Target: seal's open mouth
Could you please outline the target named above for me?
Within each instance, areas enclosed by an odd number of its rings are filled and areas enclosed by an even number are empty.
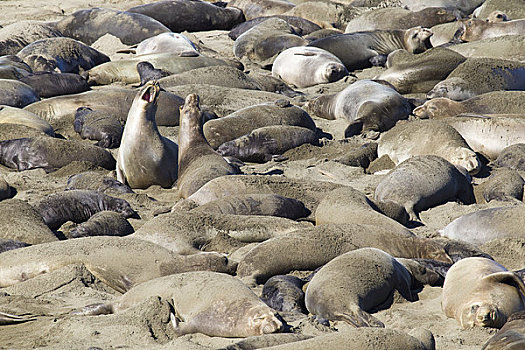
[[[142,99],[150,103],[151,103],[154,101],[155,95],[155,90],[154,86],[149,86],[151,87],[148,87],[142,96]]]

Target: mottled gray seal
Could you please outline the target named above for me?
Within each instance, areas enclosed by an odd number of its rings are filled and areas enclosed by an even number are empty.
[[[59,228],[63,224],[68,221],[79,223],[85,222],[96,213],[101,211],[108,210],[114,211],[120,213],[126,217],[138,216],[126,200],[119,198],[109,196],[96,191],[88,190],[68,190],[70,191],[58,192],[45,196],[40,200],[34,204],[35,209],[40,213],[44,221],[49,228],[54,230]]]
[[[271,160],[274,156],[282,154],[288,150],[299,146],[306,143],[318,145],[318,136],[311,130],[307,128],[297,126],[279,125],[274,125],[255,129],[249,134],[224,143],[217,148],[217,151],[224,156],[232,156],[243,161],[258,162],[265,162]]]
[[[47,273],[68,265],[82,263],[95,276],[112,288],[122,293],[127,291],[138,284],[158,277],[190,271],[214,271],[233,274],[236,265],[230,262],[224,255],[216,253],[201,253],[184,256],[172,252],[154,243],[128,237],[97,236],[80,238],[35,245],[6,252],[0,254],[0,287],[10,286],[42,274]]]
[[[30,86],[20,81],[8,79],[0,79],[0,105],[4,105],[21,108],[31,104],[40,100],[38,93]]]
[[[159,133],[155,119],[157,104],[160,88],[157,82],[153,81],[146,84],[137,94],[129,111],[127,120],[124,129],[117,159],[117,180],[134,188],[146,188],[152,185],[159,185],[165,188],[170,188],[177,179],[177,171],[178,147],[176,143],[164,137]]]
[[[34,42],[28,45],[18,52],[17,55],[19,57],[32,68],[34,72],[41,71],[58,71],[64,73],[78,73],[81,71],[88,70],[97,65],[110,61],[109,57],[79,41],[71,38],[63,37],[53,37],[55,38],[42,39]]]
[[[294,16],[276,15],[271,16],[259,16],[250,20],[238,24],[234,26],[228,35],[232,40],[235,40],[242,34],[253,27],[270,18],[278,18],[286,21],[289,25],[293,27],[296,33],[302,36],[305,36],[311,33],[316,31],[321,30],[321,27],[314,23],[308,20],[301,17]]]
[[[232,7],[240,9],[245,14],[246,20],[250,20],[258,17],[274,15],[278,15],[283,13],[293,8],[295,4],[287,0],[233,0],[228,3],[228,7]]]
[[[272,66],[272,75],[281,79],[287,83],[302,88],[312,86],[318,84],[328,83],[336,81],[347,75],[348,71],[341,61],[336,56],[325,50],[314,47],[291,47],[281,52],[276,58]]]
[[[515,274],[509,271],[495,261],[486,258],[472,257],[457,261],[447,272],[443,288],[442,308],[446,316],[457,320],[462,328],[483,327],[501,328],[512,313],[525,310],[525,286],[522,280]]]
[[[522,228],[525,223],[525,216],[524,218],[525,209],[523,205],[515,203],[515,205],[479,210],[472,213],[461,216],[450,223],[438,232],[443,236],[452,239],[465,241],[473,244],[480,245],[494,239],[512,237],[523,238],[524,236]]]
[[[70,73],[46,72],[37,72],[21,78],[20,81],[32,87],[38,94],[41,98],[46,98],[63,95],[81,93],[90,90],[90,88],[86,80],[78,74]]]
[[[0,108],[0,124],[15,124],[27,126],[41,131],[50,136],[55,136],[54,130],[50,123],[44,120],[35,114],[25,110],[13,107],[2,105]]]
[[[205,1],[197,0],[183,1],[185,0],[164,0],[153,3],[136,6],[126,10],[132,13],[140,13],[155,19],[165,25],[173,32],[179,33],[185,31],[193,32],[197,31],[220,30],[229,30],[235,25],[244,21],[244,17],[243,12],[235,8],[224,8]]]
[[[71,140],[66,140],[49,137],[34,137],[0,141],[0,164],[22,171],[37,168],[42,168],[48,171],[53,171],[66,165],[74,161],[86,161],[102,167],[109,170],[115,169],[115,160],[109,152],[99,147],[79,141]]]
[[[144,40],[139,43],[135,51],[136,55],[140,55],[156,53],[172,53],[178,56],[198,56],[199,54],[194,43],[190,41],[187,37],[182,34],[169,32],[171,33],[162,33]]]
[[[91,8],[82,10],[76,11],[56,22],[56,28],[64,35],[80,41],[88,45],[92,44],[99,38],[108,33],[120,39],[123,44],[130,45],[135,45],[148,38],[158,34],[171,31],[166,26],[151,17],[136,13],[103,8]]]
[[[525,19],[518,19],[509,21],[493,22],[486,21],[479,19],[470,19],[463,22],[463,32],[460,38],[465,42],[480,40],[507,35],[521,35],[525,34]]]
[[[404,123],[399,123],[390,130],[381,135],[378,145],[378,158],[387,155],[397,165],[403,161],[413,156],[420,155],[436,155],[444,158],[455,166],[460,166],[466,169],[469,173],[474,174],[478,172],[481,167],[481,163],[474,151],[468,145],[458,132],[452,127],[440,121],[432,120],[417,120]]]
[[[134,229],[126,219],[122,213],[106,210],[95,213],[87,220],[69,231],[68,235],[72,238],[86,237],[91,236],[125,236],[133,233]]]
[[[231,175],[236,174],[240,171],[231,165],[219,154],[213,149],[207,141],[203,133],[201,123],[202,117],[202,113],[199,106],[199,96],[192,94],[186,97],[185,103],[181,110],[181,121],[179,133],[178,174],[177,188],[181,197],[186,198],[195,192],[205,184],[212,179],[224,175]]]
[[[206,122],[203,127],[203,132],[206,139],[213,148],[217,148],[224,143],[250,133],[255,129],[268,126],[277,125],[285,125],[305,127],[315,132],[316,127],[314,122],[307,112],[300,108],[292,105],[285,101],[281,100],[274,103],[266,103],[253,105],[245,108],[240,109],[235,112],[224,117]]]
[[[272,64],[279,53],[291,47],[307,45],[307,41],[301,37],[295,34],[294,30],[289,26],[287,22],[278,18],[271,18],[248,30],[242,34],[234,41],[233,52],[236,57],[240,59],[244,58],[263,67],[267,67]]]
[[[125,310],[138,304],[151,296],[159,296],[168,301],[173,308],[170,318],[177,336],[194,333],[201,333],[214,337],[244,337],[267,334],[278,332],[283,328],[283,324],[277,315],[275,311],[262,302],[251,290],[235,277],[220,273],[203,271],[176,274],[149,280],[129,290],[114,303],[108,304],[97,304],[87,307],[77,313],[85,315],[118,312]]]
[[[346,138],[360,133],[370,138],[377,138],[379,133],[387,130],[393,127],[397,121],[408,117],[412,109],[409,102],[387,83],[383,83],[371,80],[359,80],[338,93],[333,95],[323,95],[307,103],[305,107],[309,112],[319,117],[330,119],[345,119],[350,123],[344,132]]]
[[[519,144],[514,144],[502,150],[495,162],[496,165],[500,167],[505,167],[521,171],[525,170],[525,143],[517,143]]]
[[[374,200],[382,202],[394,202],[404,207],[412,221],[419,221],[419,212],[451,200],[458,200],[465,204],[471,204],[475,202],[472,186],[468,174],[464,174],[444,158],[434,155],[414,156],[402,162],[384,177],[375,189]]]
[[[274,309],[278,311],[301,313],[307,313],[306,307],[304,301],[305,295],[302,288],[305,283],[305,281],[297,277],[290,275],[278,275],[270,278],[264,285],[261,294],[261,300]]]
[[[79,107],[75,113],[74,130],[84,139],[96,140],[97,141],[96,145],[107,148],[116,148],[120,146],[123,130],[122,124],[116,117],[104,112],[94,111],[88,107]]]
[[[366,68],[372,66],[370,59],[376,59],[381,58],[384,60],[388,54],[398,49],[404,49],[413,53],[421,53],[431,47],[430,40],[432,33],[428,28],[415,27],[405,30],[379,30],[368,32],[352,33],[336,35],[316,40],[307,45],[317,47],[327,50],[339,58],[349,71]]]
[[[513,314],[508,318],[506,322],[500,330],[486,342],[482,348],[482,350],[507,350],[518,349],[521,347],[525,347],[525,311],[521,311]]]
[[[9,55],[15,55],[26,46],[35,41],[42,39],[53,37],[60,37],[64,35],[61,32],[55,28],[53,24],[39,21],[17,21],[0,29],[0,56]]]

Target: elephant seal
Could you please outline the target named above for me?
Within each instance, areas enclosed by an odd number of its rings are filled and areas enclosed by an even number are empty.
[[[283,13],[293,8],[295,4],[287,0],[233,0],[228,3],[228,5],[226,6],[240,9],[244,14],[246,20],[251,20],[255,18],[274,15],[278,15]]]
[[[69,15],[64,17],[55,24],[57,29],[66,36],[80,41],[88,45],[92,44],[105,34],[110,34],[118,38],[123,44],[130,45],[135,45],[148,38],[156,35],[171,31],[166,26],[151,17],[136,13],[103,8],[91,8],[82,10],[76,11]]]
[[[348,71],[341,61],[336,56],[325,50],[314,47],[291,47],[281,52],[276,58],[272,66],[272,75],[281,79],[287,83],[302,88],[325,83],[335,82],[348,74]]]
[[[212,179],[224,175],[233,175],[239,173],[237,169],[231,165],[219,154],[213,149],[207,141],[203,133],[201,123],[202,117],[202,113],[199,106],[199,97],[195,94],[191,94],[186,97],[184,106],[181,110],[181,121],[179,133],[178,175],[177,187],[182,198],[187,198]]]
[[[507,350],[518,349],[525,346],[525,311],[521,311],[513,314],[508,318],[506,322],[500,330],[486,342],[482,348],[482,350]]]
[[[9,55],[16,55],[21,49],[35,41],[53,37],[62,37],[63,35],[60,31],[56,29],[53,23],[49,23],[37,21],[17,21],[0,29],[0,56]]]
[[[425,8],[419,11],[412,11],[399,7],[389,7],[387,8],[378,8],[368,11],[357,17],[349,21],[346,26],[345,33],[379,30],[406,29],[418,26],[429,28],[439,24],[455,21],[460,16],[459,11],[452,9],[433,7]]]
[[[194,43],[190,41],[187,37],[182,34],[169,32],[171,33],[162,33],[144,40],[139,43],[135,51],[136,55],[141,55],[157,53],[171,53],[178,56],[186,56],[184,57],[198,56],[199,54]]]
[[[523,231],[519,229],[525,222],[524,216],[525,210],[523,204],[516,203],[516,204],[503,207],[491,208],[481,210],[461,216],[450,223],[439,231],[440,235],[447,238],[465,241],[473,244],[480,245],[495,239],[511,237],[520,238],[524,237]]]
[[[521,171],[525,170],[525,143],[518,143],[510,146],[502,150],[495,162],[496,165],[500,167],[505,167],[516,170]]]
[[[122,293],[143,282],[159,277],[191,271],[213,271],[232,274],[237,264],[230,262],[223,254],[213,253],[201,253],[184,256],[172,252],[156,244],[142,240],[126,237],[96,236],[98,237],[86,237],[35,245],[6,252],[0,254],[0,287],[5,287],[19,283],[44,273],[47,273],[72,264],[84,264],[91,273],[112,288]]]
[[[501,328],[507,320],[510,315],[516,312],[525,310],[525,286],[522,280],[515,274],[509,271],[495,261],[486,258],[473,257],[460,260],[451,267],[447,273],[443,287],[442,308],[447,317],[455,318],[462,328],[482,327]]]
[[[275,125],[260,128],[253,130],[250,134],[242,136],[234,140],[225,142],[217,148],[217,152],[225,156],[232,156],[242,161],[259,162],[265,162],[273,159],[276,155],[280,155],[288,150],[299,146],[306,143],[318,145],[318,137],[311,129],[297,126]]]
[[[170,275],[150,280],[140,284],[131,289],[119,298],[116,302],[109,304],[97,304],[87,307],[75,314],[90,315],[105,313],[117,313],[139,304],[151,296],[159,296],[169,302],[173,308],[170,318],[177,336],[194,333],[200,333],[215,337],[245,337],[268,334],[281,331],[283,325],[276,312],[261,301],[251,290],[235,277],[215,272],[200,271]]]
[[[394,290],[399,291],[402,296],[409,301],[417,301],[417,295],[411,273],[400,263],[394,258],[380,249],[372,248],[361,248],[343,254],[335,258],[322,267],[314,276],[309,283],[305,293],[305,304],[309,312],[321,320],[344,321],[355,327],[384,327],[384,324],[368,313],[390,307],[393,302]]]
[[[463,22],[463,32],[460,38],[466,42],[486,39],[506,35],[525,35],[525,19],[518,19],[509,21],[491,22],[478,19],[470,19]]]
[[[20,81],[32,87],[38,94],[42,98],[46,98],[63,95],[81,93],[90,90],[90,88],[86,80],[78,74],[70,73],[46,72],[37,72],[21,78]]]
[[[401,3],[402,6],[412,11],[419,11],[426,8],[432,7],[455,8],[461,11],[466,14],[470,14],[479,6],[485,1],[483,0],[424,0],[402,0]]]
[[[79,141],[59,139],[45,136],[32,138],[24,138],[0,141],[0,164],[20,171],[38,168],[42,168],[48,172],[53,171],[65,166],[74,161],[86,161],[109,170],[115,169],[115,160],[109,152],[99,147]]]
[[[97,141],[96,145],[101,147],[110,148],[116,148],[120,146],[120,144],[123,132],[123,127],[120,121],[113,116],[107,113],[95,111],[88,107],[79,107],[75,113],[74,130],[84,139],[96,140]]]
[[[110,195],[113,194],[118,196],[124,193],[134,193],[132,189],[129,186],[125,185],[111,177],[100,175],[99,173],[91,171],[76,174],[69,177],[67,181],[65,190],[83,189],[84,190],[93,190]]]
[[[4,56],[0,56],[0,79],[11,79],[16,80],[26,76],[32,73],[32,69],[18,57],[13,55],[8,55]]]
[[[323,95],[311,101],[307,102],[305,109],[316,116],[328,119],[345,119],[350,123],[344,132],[346,138],[360,133],[369,138],[377,138],[379,133],[387,130],[391,128],[401,119],[407,119],[412,109],[409,102],[387,83],[383,83],[371,80],[360,80],[351,84],[339,93],[332,95]]]
[[[295,16],[277,15],[271,16],[260,16],[252,19],[245,22],[240,23],[234,26],[228,35],[232,40],[236,40],[239,36],[248,30],[261,23],[271,18],[278,18],[283,20],[287,22],[294,30],[298,35],[305,36],[310,34],[316,31],[321,30],[321,27],[314,23],[304,18]]]
[[[0,124],[14,124],[27,126],[40,131],[50,136],[55,136],[55,132],[53,128],[50,123],[44,120],[35,114],[25,110],[9,106],[1,105],[0,108]]]
[[[30,246],[30,244],[23,242],[15,240],[9,239],[0,238],[0,253],[2,253],[6,251],[17,249],[25,247]]]
[[[450,49],[446,48],[436,47],[419,54],[412,54],[404,50],[395,51],[388,56],[387,65],[387,69],[375,78],[386,81],[394,86],[398,92],[404,94],[409,93],[428,92],[438,83],[443,80],[460,64],[464,62],[466,58],[460,54]]]
[[[392,202],[403,206],[409,215],[411,221],[419,221],[419,212],[451,200],[459,200],[465,204],[471,204],[475,202],[472,186],[468,174],[465,175],[452,164],[445,159],[435,155],[428,155],[424,156],[414,156],[402,162],[384,177],[375,189],[374,200],[382,202]]]
[[[253,130],[264,127],[276,125],[282,125],[297,126],[307,128],[314,132],[316,131],[316,126],[309,114],[302,109],[291,104],[284,100],[279,100],[272,103],[268,103],[256,104],[243,108],[237,110],[233,113],[221,118],[208,121],[204,124],[203,129],[204,136],[214,150],[224,143],[251,133]]]
[[[146,84],[137,94],[129,111],[127,120],[124,129],[117,159],[117,180],[134,188],[146,188],[152,185],[159,185],[164,188],[171,188],[177,179],[177,172],[178,146],[172,141],[160,135],[155,120],[155,116],[157,108],[157,100],[160,90],[158,83],[154,81]]]
[[[495,91],[482,94],[463,101],[456,101],[446,98],[434,98],[413,110],[413,114],[420,119],[438,119],[456,116],[463,113],[472,114],[518,114],[522,113],[525,107],[525,92],[521,91]]]
[[[307,45],[307,41],[301,37],[295,34],[294,30],[289,26],[287,22],[278,18],[271,18],[255,26],[242,34],[234,41],[233,52],[235,56],[240,59],[244,58],[263,67],[263,68],[272,65],[277,56],[283,51],[291,47]]]
[[[447,124],[434,120],[417,120],[398,124],[388,131],[381,135],[377,148],[378,158],[387,154],[396,166],[403,161],[413,156],[420,155],[436,155],[442,157],[454,165],[465,168],[471,174],[476,174],[481,168],[481,163],[474,151],[468,145],[458,132],[452,127]]]
[[[511,18],[525,18],[525,10],[519,0],[487,0],[473,12],[473,16],[480,18],[484,18],[488,17],[491,12],[496,11],[502,11],[506,14]]]
[[[487,15],[486,22],[493,23],[508,21],[510,21],[510,19],[507,15],[507,14],[501,11],[497,10],[493,11]]]
[[[450,73],[447,78],[434,86],[432,90],[427,93],[427,98],[446,97],[458,101],[462,101],[480,94],[498,90],[525,90],[525,65],[522,63],[508,60],[488,58],[469,58]]]
[[[275,310],[283,312],[290,312],[307,314],[307,312],[304,300],[305,295],[302,288],[306,282],[300,278],[290,275],[278,275],[270,278],[263,286],[261,294],[261,300]]]
[[[106,210],[95,213],[87,220],[69,231],[68,235],[72,238],[86,237],[91,236],[124,236],[132,234],[134,230],[122,213]]]
[[[126,10],[132,13],[139,13],[155,19],[163,24],[173,32],[178,33],[185,31],[191,32],[215,30],[229,30],[235,25],[245,20],[243,12],[238,9],[229,7],[223,8],[214,4],[205,1],[197,0],[186,1],[182,0],[164,0],[153,3],[136,6]]]
[[[0,176],[0,201],[8,198],[12,196],[10,195],[14,195],[13,190],[9,184],[7,182],[1,174]]]
[[[145,61],[143,62],[139,62],[136,67],[140,78],[140,84],[138,87],[145,85],[148,81],[153,80],[157,80],[166,77],[170,75],[170,73],[161,69],[157,69],[150,63]]]
[[[350,72],[355,70],[367,68],[372,66],[371,59],[385,59],[387,55],[396,50],[400,49],[404,49],[412,53],[421,53],[432,47],[430,43],[430,37],[433,35],[430,29],[418,27],[414,27],[406,30],[379,30],[367,32],[351,33],[336,35],[316,40],[307,45],[317,47],[327,50],[338,57]]]
[[[486,202],[489,202],[493,200],[514,202],[516,200],[523,201],[525,181],[516,170],[503,167],[494,169],[488,179],[476,187],[481,190],[481,195]]]
[[[0,105],[5,105],[13,107],[22,108],[40,100],[38,93],[30,86],[22,82],[16,80],[6,79],[0,79]]]
[[[109,196],[96,191],[88,190],[71,190],[47,195],[34,204],[34,208],[40,213],[45,223],[50,229],[55,230],[68,221],[79,223],[85,222],[91,217],[98,212],[108,210],[114,211],[120,213],[126,217],[136,217],[137,214],[126,200],[119,198]]]
[[[82,71],[86,71],[95,66],[110,61],[109,57],[79,41],[71,38],[63,37],[56,37],[52,38],[38,40],[28,45],[18,52],[17,56],[30,66],[34,72],[41,71],[56,71],[64,73],[78,73]]]

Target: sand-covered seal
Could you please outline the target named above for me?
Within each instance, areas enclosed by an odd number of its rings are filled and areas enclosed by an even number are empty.
[[[88,306],[78,314],[117,313],[139,304],[151,296],[159,296],[169,302],[173,309],[170,316],[176,335],[181,336],[185,334],[200,333],[215,337],[245,337],[268,334],[278,332],[283,328],[283,324],[275,311],[262,302],[253,292],[238,279],[228,275],[215,272],[200,271],[176,274],[150,280],[134,287],[113,303]]]
[[[292,105],[286,101],[281,100],[274,103],[266,103],[253,105],[245,108],[240,109],[235,112],[224,117],[206,122],[203,127],[203,132],[206,139],[213,148],[217,148],[224,143],[250,133],[254,130],[260,128],[275,125],[284,125],[304,127],[313,131],[317,130],[315,124],[309,114],[302,109]]]
[[[120,39],[123,44],[130,45],[135,45],[148,38],[171,30],[158,21],[148,16],[141,14],[104,8],[90,8],[76,11],[69,15],[64,17],[56,23],[56,28],[64,35],[90,45],[105,34],[110,34]]]
[[[516,200],[523,201],[525,181],[521,176],[517,170],[504,167],[502,168],[497,168],[493,169],[490,176],[484,182],[477,186],[478,191],[475,188],[475,192],[481,192],[484,201],[489,202],[493,200],[513,202]],[[481,200],[477,198],[478,204]],[[478,195],[475,197],[479,197],[479,193]]]
[[[330,119],[345,119],[350,123],[344,132],[346,138],[360,133],[370,138],[377,138],[379,133],[387,130],[393,127],[397,121],[408,118],[412,108],[408,100],[401,95],[387,83],[383,83],[371,80],[360,80],[351,84],[339,93],[332,95],[323,95],[307,103],[305,107],[309,112],[319,117]]]
[[[213,149],[207,141],[203,133],[201,123],[202,117],[202,113],[199,106],[199,96],[192,94],[186,97],[185,103],[181,110],[181,120],[179,133],[178,174],[177,187],[181,197],[186,198],[195,192],[205,184],[212,179],[224,175],[230,175],[237,174],[238,170],[227,162],[224,158]]]
[[[93,215],[86,221],[75,227],[69,231],[68,235],[72,238],[95,236],[125,236],[133,233],[134,229],[126,219],[124,215],[118,212],[108,210],[104,210],[96,213]]]
[[[0,141],[0,164],[20,171],[38,168],[42,168],[47,171],[53,171],[69,164],[74,161],[86,161],[102,167],[109,170],[115,169],[115,160],[111,154],[104,149],[81,141],[60,139],[51,137],[37,137],[33,138],[23,138],[10,140]]]
[[[98,111],[94,111],[88,107],[79,107],[75,113],[74,130],[84,139],[96,140],[97,141],[96,145],[107,148],[115,148],[119,147],[121,141],[123,130],[122,123],[115,117],[107,113]]]
[[[132,189],[129,186],[125,185],[113,178],[93,171],[88,171],[69,176],[64,190],[84,189],[82,190],[92,190],[111,195],[111,194],[118,195],[125,193],[134,193]]]
[[[487,21],[479,19],[470,19],[463,22],[463,32],[460,38],[466,42],[486,39],[506,35],[525,35],[525,19],[519,19],[508,21],[492,22],[494,21]]]
[[[20,81],[32,87],[38,94],[41,98],[46,98],[63,95],[81,93],[90,90],[90,88],[86,80],[78,74],[70,73],[46,72],[42,71],[42,72],[33,73],[20,79]]]
[[[255,26],[242,34],[234,41],[233,52],[235,56],[240,59],[245,58],[252,62],[264,67],[270,66],[281,52],[291,47],[307,45],[307,41],[300,36],[296,35],[292,27],[285,21],[278,18],[271,18]]]
[[[466,57],[470,57],[479,58],[484,57],[510,60],[515,61],[521,61],[525,60],[525,43],[522,39],[522,35],[509,35],[507,36],[502,36],[486,39],[447,46],[449,49],[453,50]]]
[[[241,136],[233,140],[225,142],[217,148],[217,151],[224,156],[232,156],[243,161],[258,162],[265,162],[270,160],[274,157],[282,154],[290,149],[294,148],[306,143],[318,145],[318,136],[311,130],[307,128],[297,126],[281,125],[274,125],[255,129],[249,134]]]
[[[254,18],[245,22],[240,23],[234,26],[228,35],[232,40],[236,40],[243,33],[264,21],[270,18],[278,18],[286,21],[289,25],[293,27],[295,32],[301,36],[305,36],[321,29],[321,27],[314,23],[304,18],[295,16],[277,15],[271,16],[262,16]]]
[[[278,15],[283,13],[293,8],[295,4],[287,0],[233,0],[228,3],[227,7],[232,7],[240,9],[245,14],[246,20],[250,20],[259,17],[265,16]]]
[[[126,200],[106,195],[96,191],[88,190],[68,190],[70,191],[59,192],[47,195],[34,204],[34,208],[39,212],[47,226],[51,229],[56,230],[63,224],[68,221],[79,223],[85,222],[92,216],[98,212],[110,210],[120,213],[126,217],[138,216]]]
[[[447,317],[455,318],[462,328],[482,327],[501,328],[507,320],[510,315],[516,312],[525,310],[525,286],[522,280],[515,274],[493,260],[476,257],[471,257],[456,262],[447,273],[443,287],[442,308]]]
[[[235,8],[224,8],[208,2],[200,0],[192,0],[188,1],[182,0],[164,0],[153,3],[136,6],[126,10],[132,13],[139,13],[151,17],[165,25],[173,32],[179,33],[185,31],[194,32],[198,31],[221,30],[229,30],[235,25],[245,20],[243,12]]]
[[[480,94],[498,90],[525,90],[525,66],[523,63],[503,59],[485,58],[469,58],[450,73],[446,79],[435,85],[433,89],[427,93],[427,98],[446,97],[458,101],[465,100]]]
[[[477,8],[473,14],[476,18],[484,18],[488,17],[491,12],[495,11],[502,11],[506,14],[512,19],[523,18],[525,17],[525,11],[520,0],[485,0],[482,5]]]
[[[468,174],[464,174],[444,158],[434,155],[414,156],[402,162],[384,177],[375,189],[374,200],[382,202],[393,202],[404,207],[412,221],[419,221],[419,212],[451,200],[458,200],[465,204],[471,204],[475,202],[472,186]]]
[[[0,257],[0,287],[10,286],[42,274],[47,273],[72,264],[84,264],[91,273],[112,288],[122,293],[127,291],[138,284],[158,277],[190,271],[214,271],[232,274],[236,267],[224,255],[216,253],[201,253],[184,256],[172,252],[154,243],[128,237],[97,236],[80,238],[35,245],[2,253]]]
[[[117,180],[134,188],[146,188],[152,185],[159,185],[165,188],[171,188],[177,179],[177,171],[178,147],[176,143],[164,137],[159,133],[155,119],[157,104],[160,88],[157,82],[153,81],[146,84],[137,94],[129,111],[127,120],[124,129],[117,159]]]
[[[63,37],[53,37],[55,38],[42,39],[34,42],[28,45],[18,52],[17,56],[30,66],[34,72],[43,71],[56,71],[64,73],[78,73],[89,69],[97,65],[110,61],[109,57],[102,53],[81,42],[71,38]]]
[[[421,106],[414,109],[413,114],[420,119],[437,119],[456,116],[463,113],[474,114],[518,114],[522,113],[525,107],[525,92],[521,91],[495,91],[482,94],[463,101],[456,101],[446,98],[434,98],[426,102]]]
[[[2,105],[0,107],[0,124],[15,124],[27,126],[41,131],[46,134],[50,136],[55,136],[54,130],[50,123],[44,120],[35,114],[25,110],[13,107]]]
[[[442,23],[452,22],[458,18],[459,12],[452,9],[433,7],[425,8],[419,11],[412,11],[399,7],[388,7],[386,8],[379,8],[368,11],[357,17],[349,21],[346,26],[345,33],[350,33],[354,32],[391,29],[407,29],[418,26],[429,28]]]
[[[387,155],[397,165],[403,161],[413,156],[420,155],[436,155],[444,158],[455,166],[460,166],[466,169],[469,173],[474,174],[480,170],[481,166],[480,161],[475,153],[457,131],[452,127],[447,124],[434,120],[417,120],[404,123],[399,123],[390,130],[381,135],[378,145],[378,158]]]
[[[461,11],[466,14],[469,14],[480,5],[485,1],[483,0],[424,0],[402,0],[401,5],[408,9],[412,11],[419,11],[426,8],[433,7],[455,8]]]
[[[501,329],[483,345],[482,350],[507,350],[518,349],[521,347],[525,347],[525,311],[520,311],[511,315]]]
[[[494,239],[513,237],[522,239],[525,235],[521,229],[525,222],[525,208],[523,204],[514,203],[515,205],[493,208],[483,209],[461,216],[450,223],[438,232],[443,236],[452,239],[460,240],[479,245],[483,244]]]
[[[396,50],[400,49],[404,49],[412,53],[420,53],[425,51],[431,47],[430,40],[432,33],[429,28],[414,27],[406,30],[379,30],[367,32],[350,33],[331,36],[313,41],[307,45],[317,47],[327,50],[339,58],[349,71],[367,68],[372,66],[371,59],[384,61],[387,55]]]
[[[516,170],[521,171],[525,170],[525,143],[518,143],[510,146],[502,150],[498,157],[495,161],[495,164],[500,167],[505,167]]]
[[[53,24],[39,21],[33,21],[17,21],[0,29],[0,56],[9,55],[15,55],[23,48],[33,42],[42,39],[54,37],[60,37],[64,35],[61,32],[55,28]]]
[[[24,107],[40,100],[38,93],[30,86],[22,82],[17,80],[7,79],[0,79],[0,105],[5,105],[20,108]]]
[[[325,50],[314,47],[291,47],[281,52],[276,58],[272,66],[272,75],[281,79],[287,83],[302,88],[320,84],[333,82],[338,80],[347,75],[348,71],[341,61],[336,56]]]
[[[172,53],[179,56],[198,56],[199,54],[194,43],[182,34],[169,32],[171,33],[162,33],[146,39],[139,43],[135,51],[136,55],[142,55],[156,53]]]
[[[450,49],[437,47],[426,51],[420,54],[413,54],[403,50],[396,51],[388,56],[387,65],[388,69],[377,76],[377,79],[384,80],[390,83],[401,93],[407,93],[428,92],[438,83],[443,80],[460,64],[467,60],[462,55]]]

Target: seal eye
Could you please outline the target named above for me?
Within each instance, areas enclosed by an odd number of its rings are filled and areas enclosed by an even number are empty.
[[[476,313],[479,308],[479,305],[472,305],[471,308],[470,312],[472,313]]]

